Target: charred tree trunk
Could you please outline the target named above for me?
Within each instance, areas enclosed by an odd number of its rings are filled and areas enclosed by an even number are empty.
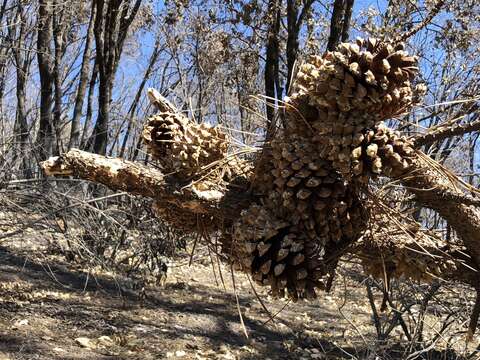
[[[293,75],[294,66],[297,59],[297,55],[299,43],[298,40],[298,33],[301,25],[297,22],[298,14],[298,2],[294,0],[287,0],[287,28],[288,32],[287,39],[286,55],[287,59],[287,73],[286,92],[288,92],[290,86],[291,78]]]
[[[39,0],[38,15],[37,46],[37,56],[39,71],[41,89],[40,102],[40,120],[36,143],[37,143],[39,156],[40,159],[45,159],[53,153],[54,135],[54,127],[52,115],[54,77],[52,73],[52,54],[51,50],[52,30],[52,4],[51,0]]]
[[[17,100],[15,124],[14,129],[16,147],[21,158],[22,170],[23,175],[27,178],[31,176],[29,156],[27,152],[27,148],[29,140],[29,129],[27,120],[26,99],[26,88],[29,71],[32,58],[28,51],[24,51],[27,47],[27,39],[28,35],[26,27],[27,27],[24,11],[22,4],[19,1],[17,4],[15,17],[11,20],[14,22],[7,27],[9,31],[8,38],[11,47],[16,70],[16,96]],[[18,26],[14,26],[13,23],[19,24]]]
[[[348,41],[349,35],[350,25],[353,8],[354,2],[354,0],[346,0],[344,15],[342,27],[341,41],[344,42]]]
[[[93,113],[93,97],[95,90],[95,86],[97,82],[98,74],[98,66],[96,61],[95,61],[90,79],[88,93],[86,114],[81,137],[80,144],[80,148],[84,150],[91,148],[92,142],[92,138],[88,136],[89,128],[91,124]]]
[[[265,70],[264,74],[266,103],[266,111],[269,130],[275,127],[274,119],[275,113],[275,108],[277,96],[281,96],[278,92],[278,87],[276,92],[276,79],[278,78],[279,60],[279,44],[278,35],[280,27],[280,7],[279,0],[269,0],[268,6],[269,22],[267,34],[266,53]]]
[[[287,73],[286,92],[288,94],[293,74],[296,61],[297,61],[299,44],[299,33],[305,19],[315,0],[310,0],[306,1],[301,9],[298,8],[298,2],[294,0],[287,0],[287,27],[288,31],[287,38],[286,56],[287,60]]]
[[[333,4],[333,9],[330,24],[330,32],[327,45],[327,50],[333,51],[338,44],[342,41],[348,40],[350,23],[354,1],[355,0],[335,0]]]
[[[61,65],[63,56],[65,51],[65,35],[69,30],[64,28],[68,26],[64,21],[65,16],[64,11],[64,4],[59,4],[55,3],[55,11],[52,18],[53,34],[54,56],[53,70],[54,84],[54,104],[53,121],[55,129],[56,141],[54,150],[56,155],[64,150],[64,143],[67,139],[62,138],[62,123],[61,119],[62,115],[62,101],[63,91],[62,87],[63,81],[63,77]]]
[[[80,120],[82,113],[83,105],[88,83],[88,78],[90,66],[89,67],[92,50],[93,26],[95,19],[95,7],[92,6],[88,28],[85,42],[81,68],[79,76],[79,80],[71,125],[71,132],[69,144],[69,148],[78,147],[81,141]]]
[[[94,24],[94,31],[96,47],[96,62],[98,66],[99,79],[98,96],[98,114],[96,124],[93,131],[92,138],[92,148],[95,153],[101,154],[105,154],[106,150],[108,125],[108,113],[110,98],[109,83],[112,83],[111,78],[112,75],[107,63],[107,54],[105,54],[105,40],[109,40],[105,23],[107,16],[111,16],[105,9],[105,0],[96,0],[91,3],[95,10],[97,15]],[[118,13],[118,4],[116,4],[113,15],[116,17]],[[113,27],[110,31],[114,31]]]
[[[94,24],[94,29],[96,48],[96,60],[98,65],[99,79],[98,114],[96,124],[93,131],[93,152],[100,154],[106,154],[108,137],[109,112],[109,108],[112,97],[112,91],[115,75],[123,48],[124,43],[129,27],[136,15],[141,4],[141,0],[137,0],[130,10],[129,1],[121,0],[95,0],[92,5],[96,7],[96,16]]]

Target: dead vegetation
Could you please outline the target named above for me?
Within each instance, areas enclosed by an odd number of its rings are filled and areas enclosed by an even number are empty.
[[[464,191],[478,191],[413,147],[412,141],[384,126],[383,121],[409,109],[424,90],[424,86],[411,87],[417,70],[416,58],[408,55],[401,44],[369,39],[352,44],[340,44],[336,51],[310,60],[300,67],[283,110],[284,129],[273,129],[273,135],[249,166],[249,160],[229,151],[228,137],[220,128],[197,124],[187,119],[160,95],[150,89],[149,96],[160,110],[169,108],[148,120],[143,133],[149,151],[164,172],[141,165],[73,150],[59,157],[50,159],[42,165],[48,175],[72,175],[102,183],[114,189],[140,194],[154,199],[156,212],[163,220],[207,243],[211,251],[235,269],[245,271],[257,284],[270,286],[272,297],[286,297],[294,301],[302,298],[315,299],[317,290],[327,290],[342,256],[362,252],[373,257],[363,256],[367,272],[384,281],[383,312],[390,304],[389,286],[392,278],[430,282],[434,279],[450,278],[478,287],[477,218],[480,214]],[[459,236],[446,242],[440,237],[421,229],[421,225],[410,216],[390,207],[371,190],[380,176],[397,182],[421,204],[435,210],[446,219]],[[467,343],[473,339],[479,315],[474,306],[467,331]],[[386,334],[381,329],[369,284],[368,291],[379,338]],[[419,335],[411,335],[401,317],[395,320],[411,341]],[[388,202],[397,199],[391,191],[386,197]],[[243,202],[231,201],[243,197]]]
[[[445,1],[362,3],[351,0],[318,1],[172,1],[161,5],[141,0],[97,0],[74,2],[51,0],[4,0],[0,6],[0,359],[166,359],[475,359],[479,358],[480,277],[480,218],[478,194],[479,67],[479,4],[472,0],[449,2]]]
[[[380,301],[385,290],[382,283],[362,275],[359,266],[345,258],[330,293],[320,293],[315,301],[294,303],[288,300],[274,299],[265,288],[255,286],[255,293],[248,278],[239,273],[235,274],[235,291],[228,268],[211,259],[207,247],[197,244],[196,255],[189,259],[195,241],[187,241],[186,251],[178,251],[169,261],[168,280],[165,287],[156,287],[151,274],[147,275],[146,294],[143,298],[139,277],[123,275],[120,269],[92,262],[92,257],[70,261],[67,252],[53,251],[51,246],[66,245],[68,235],[49,221],[43,219],[34,226],[19,226],[23,235],[10,236],[0,247],[1,273],[0,300],[1,306],[0,355],[8,359],[101,359],[105,358],[134,359],[176,358],[191,359],[331,359],[374,358],[391,359],[406,358],[419,350],[424,359],[445,358],[450,359],[475,358],[473,343],[465,349],[465,324],[473,301],[471,292],[465,286],[441,284],[422,285],[415,282],[393,280],[389,289],[389,304],[386,311],[379,312]],[[22,216],[16,212],[2,212],[1,224],[11,230]],[[239,318],[234,293],[238,293],[238,302],[249,337],[245,337]],[[368,298],[369,291],[377,309],[373,313]]]

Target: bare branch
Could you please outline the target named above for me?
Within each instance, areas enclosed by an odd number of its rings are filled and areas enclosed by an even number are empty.
[[[403,34],[398,37],[395,41],[396,42],[401,42],[405,41],[409,38],[414,35],[430,23],[433,19],[439,12],[443,6],[445,2],[445,0],[438,0],[434,7],[422,22],[410,30]]]
[[[137,163],[115,158],[109,158],[104,156],[86,152],[77,149],[73,149],[59,157],[53,157],[42,163],[41,165],[46,174],[50,176],[54,175],[73,176],[105,185],[113,190],[119,190],[155,199],[165,204],[178,207],[193,214],[207,214],[214,217],[220,217],[225,220],[238,218],[238,213],[249,201],[249,196],[241,192],[203,191],[188,183],[180,182],[173,175],[165,175],[157,169]]]
[[[178,111],[176,107],[167,99],[159,93],[156,89],[152,88],[148,88],[147,93],[148,98],[152,105],[156,107],[159,111],[164,112],[168,112],[177,113]]]
[[[419,136],[414,139],[415,146],[428,145],[438,141],[441,141],[454,136],[460,136],[469,133],[473,132],[480,131],[480,118],[469,123],[456,125],[449,127],[441,127],[436,130]]]

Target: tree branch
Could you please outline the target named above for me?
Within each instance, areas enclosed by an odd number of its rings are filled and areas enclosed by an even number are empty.
[[[398,37],[395,41],[396,42],[401,42],[405,41],[409,38],[414,35],[430,23],[433,19],[439,12],[443,6],[445,2],[445,0],[438,0],[432,9],[422,22],[409,31],[406,32]]]
[[[187,182],[181,182],[172,175],[165,175],[157,169],[137,163],[115,158],[111,158],[86,152],[77,149],[73,149],[59,157],[53,157],[40,164],[47,176],[59,175],[76,177],[105,185],[114,190],[126,191],[133,194],[152,198],[169,206],[174,206],[192,214],[206,215],[227,223],[238,218],[239,211],[250,203],[250,196],[240,191],[231,191],[227,188],[224,192],[217,190],[202,190]]]
[[[427,160],[427,156],[418,152],[411,164],[403,175],[398,178],[407,189],[416,196],[416,201],[428,208],[434,210],[447,221],[457,233],[462,240],[469,253],[472,257],[477,269],[480,268],[480,211],[477,207],[468,204],[468,199],[463,192],[454,189],[456,184],[452,184],[452,179],[448,179],[447,174],[437,166],[433,165],[433,160]],[[473,199],[469,202],[477,204]]]
[[[473,132],[480,131],[480,118],[469,123],[456,125],[449,127],[441,127],[436,130],[427,133],[419,136],[414,139],[414,145],[417,147],[431,144],[435,142],[441,141],[454,136],[460,136],[469,133]]]

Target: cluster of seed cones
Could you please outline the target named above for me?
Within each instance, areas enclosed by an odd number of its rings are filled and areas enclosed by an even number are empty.
[[[255,187],[263,196],[262,204],[246,209],[234,227],[234,238],[244,245],[239,255],[243,269],[250,272],[259,283],[271,285],[274,294],[281,294],[284,288],[293,299],[313,296],[315,287],[321,287],[322,278],[333,268],[345,249],[356,240],[365,229],[368,221],[368,214],[360,198],[360,187],[372,176],[379,174],[395,175],[404,173],[409,166],[412,150],[408,141],[381,124],[383,120],[400,113],[413,103],[414,93],[419,90],[412,87],[411,81],[416,71],[416,59],[407,55],[401,45],[394,46],[371,39],[352,44],[341,44],[335,52],[330,52],[322,57],[312,57],[310,61],[300,67],[286,106],[286,129],[278,132],[261,159],[261,172],[257,172]],[[244,230],[249,227],[256,230],[252,233]],[[265,219],[266,214],[273,218]]]
[[[415,58],[407,55],[401,46],[369,39],[350,44],[341,44],[335,52],[329,52],[323,57],[314,57],[300,68],[292,87],[291,96],[286,99],[285,116],[286,128],[278,131],[272,141],[266,145],[256,167],[256,173],[251,185],[257,201],[242,212],[236,222],[229,224],[221,239],[223,252],[235,266],[250,274],[257,283],[271,286],[273,295],[281,296],[286,293],[293,299],[315,297],[315,288],[322,288],[322,279],[334,269],[339,259],[348,247],[357,240],[366,228],[369,215],[363,204],[361,189],[371,176],[382,174],[396,176],[404,173],[409,166],[413,150],[405,139],[382,125],[382,121],[405,111],[413,102],[421,87],[414,88],[411,82],[417,70]],[[208,164],[227,158],[228,138],[216,128],[191,123],[183,116],[165,111],[149,119],[142,135],[150,151],[162,164],[165,169],[192,176]]]
[[[358,39],[356,43],[341,43],[334,52],[329,52],[323,57],[315,56],[302,66],[296,78],[296,88],[298,92],[308,96],[310,105],[344,113],[349,113],[353,111],[352,115],[368,113],[374,120],[389,118],[397,114],[412,104],[414,91],[410,82],[418,70],[416,58],[407,54],[404,50],[403,44],[392,45],[372,38],[367,40]],[[360,119],[350,119],[352,123]]]
[[[408,279],[424,282],[430,282],[435,279],[443,278],[457,271],[460,266],[456,258],[451,255],[457,250],[456,246],[451,244],[447,247],[445,243],[436,237],[421,231],[415,231],[413,232],[404,230],[386,235],[381,232],[377,234],[366,234],[364,242],[358,255],[362,260],[362,264],[366,273],[371,275],[379,279],[385,279],[386,276],[393,278]],[[383,226],[396,227],[392,223],[387,221]]]
[[[242,212],[240,220],[234,226],[233,237],[238,244],[235,248],[235,258],[243,271],[251,273],[254,280],[261,285],[271,285],[273,296],[285,296],[285,289],[291,298],[296,299],[300,297],[315,298],[314,288],[320,285],[312,275],[316,266],[314,258],[310,257],[312,250],[308,241],[296,232],[292,231],[292,227],[287,221],[276,218],[264,207],[255,204]]]
[[[399,176],[407,171],[411,163],[414,152],[411,142],[405,136],[401,136],[381,123],[370,129],[365,129],[356,137],[361,143],[352,143],[352,146],[342,148],[343,153],[337,153],[334,166],[344,176],[346,171],[349,171],[346,176],[364,183],[368,182],[369,178],[376,175]]]
[[[199,124],[194,123],[180,113],[162,112],[149,118],[144,128],[142,135],[144,142],[152,156],[159,161],[166,172],[174,172],[180,176],[185,177],[189,177],[199,173],[203,167],[223,158],[226,156],[229,143],[226,134],[216,127],[213,127],[205,123]]]
[[[271,203],[270,210],[281,209],[293,225],[301,227],[307,238],[315,241],[324,246],[329,242],[340,244],[346,239],[353,239],[357,233],[355,229],[362,228],[363,217],[360,203],[339,173],[332,168],[329,161],[312,157],[316,150],[306,139],[290,136],[288,142],[279,139],[272,142],[273,169],[271,170],[274,180],[272,189],[282,203],[278,204],[271,195],[267,204]]]
[[[243,270],[251,273],[258,283],[271,285],[273,296],[282,296],[286,291],[293,300],[301,298],[311,298],[315,296],[315,288],[322,288],[322,278],[334,268],[338,259],[349,244],[357,239],[360,233],[364,230],[367,219],[366,211],[355,193],[332,167],[330,161],[320,159],[315,156],[315,146],[306,138],[293,135],[287,138],[281,135],[272,142],[268,155],[268,165],[263,167],[264,173],[256,180],[262,185],[258,187],[264,192],[261,205],[254,205],[243,211],[238,222],[234,224],[234,240],[239,242],[237,258]]]
[[[321,157],[331,161],[334,168],[339,171],[346,180],[353,178],[366,182],[370,176],[382,173],[383,166],[381,157],[377,155],[380,146],[387,145],[383,151],[393,159],[384,161],[391,162],[394,167],[398,167],[398,163],[403,163],[395,149],[390,148],[394,146],[393,133],[381,126],[381,122],[405,111],[425,89],[423,85],[413,86],[411,81],[418,70],[416,58],[408,55],[403,49],[403,44],[393,45],[373,39],[359,39],[356,43],[350,44],[343,43],[338,46],[337,51],[329,52],[324,57],[314,56],[308,62],[301,66],[288,102],[292,108],[296,108],[307,102],[315,111],[310,118],[298,118],[288,124],[289,131],[310,137],[317,146]],[[379,144],[373,144],[379,139]]]
[[[326,248],[308,238],[301,225],[293,225],[284,220],[273,217],[271,211],[259,205],[252,205],[251,207],[243,211],[240,219],[234,226],[233,237],[239,243],[234,249],[237,262],[242,270],[252,274],[254,280],[261,285],[270,285],[274,296],[284,296],[286,292],[294,301],[300,298],[306,298],[310,299],[316,297],[315,288],[322,288],[322,278],[326,272]]]

